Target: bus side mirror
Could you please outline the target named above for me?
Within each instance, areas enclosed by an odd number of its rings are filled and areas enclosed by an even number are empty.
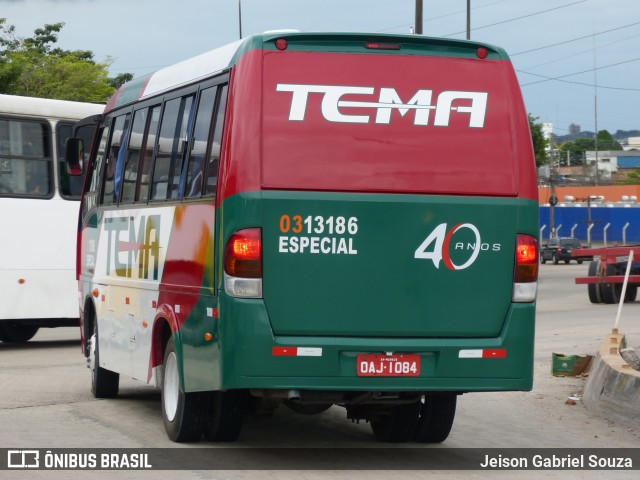
[[[84,152],[83,139],[71,137],[66,140],[65,160],[67,173],[71,176],[77,176],[82,175],[83,171]]]

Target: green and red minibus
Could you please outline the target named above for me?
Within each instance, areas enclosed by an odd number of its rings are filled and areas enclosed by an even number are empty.
[[[384,441],[442,442],[450,432],[459,395],[471,392],[531,390],[538,263],[538,211],[535,167],[527,116],[512,65],[503,49],[475,42],[406,35],[286,32],[257,34],[123,85],[109,102],[97,126],[85,179],[79,222],[78,264],[83,350],[92,373],[92,390],[96,397],[115,397],[121,374],[161,387],[163,420],[169,437],[176,441],[229,441],[238,438],[246,414],[283,404],[301,413],[319,413],[334,405],[346,408],[346,418],[369,421],[376,437]],[[80,142],[72,139],[66,151],[81,152]]]

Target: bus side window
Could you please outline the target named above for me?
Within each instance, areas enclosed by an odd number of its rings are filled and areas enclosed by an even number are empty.
[[[187,169],[186,183],[184,193],[184,198],[193,198],[202,196],[203,175],[204,165],[207,143],[210,133],[212,122],[212,117],[216,95],[217,87],[213,87],[205,89],[201,92],[193,131],[192,142]]]
[[[147,109],[140,109],[135,112],[126,155],[126,159],[123,171],[121,203],[132,203],[135,197],[135,193],[140,161],[144,131],[147,121]]]
[[[166,102],[162,117],[157,151],[155,161],[153,177],[151,200],[177,199],[181,177],[181,170],[189,134],[189,128],[191,121],[191,114],[194,96],[178,98]]]
[[[140,161],[141,165],[140,176],[138,184],[137,194],[135,200],[137,202],[145,202],[148,200],[149,186],[153,163],[153,153],[156,142],[161,110],[161,106],[159,105],[150,108],[149,121],[142,148]]]
[[[206,178],[205,195],[215,195],[217,186],[217,180],[224,122],[226,107],[228,86],[224,85],[219,91],[218,100],[215,115],[215,121],[214,130],[209,157],[206,167]]]
[[[0,119],[0,194],[9,194],[26,195],[34,197],[50,197],[53,193],[53,179],[52,158],[53,152],[50,151],[51,133],[48,125],[42,122],[12,119]]]
[[[127,130],[129,123],[130,113],[116,117],[110,144],[108,151],[105,178],[102,199],[102,204],[107,205],[117,204],[122,174],[124,159],[124,149],[121,149],[122,143],[126,144]]]
[[[94,208],[97,206],[103,170],[106,157],[106,148],[109,136],[110,128],[106,125],[99,133],[100,140],[98,146],[98,150],[94,160],[88,168],[87,174],[89,176],[87,189],[83,198],[82,209],[82,218]]]

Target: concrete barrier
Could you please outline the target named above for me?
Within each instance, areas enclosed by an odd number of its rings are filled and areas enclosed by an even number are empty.
[[[631,368],[620,355],[619,350],[626,347],[626,338],[614,328],[601,344],[587,381],[583,396],[583,401],[587,409],[619,424],[628,426],[629,428],[640,429],[640,372]]]

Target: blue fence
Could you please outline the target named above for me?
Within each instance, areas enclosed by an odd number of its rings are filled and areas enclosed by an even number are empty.
[[[588,219],[590,209],[591,223],[595,225],[591,230],[591,241],[604,241],[604,229],[606,225],[610,224],[607,230],[607,242],[623,242],[623,229],[628,222],[629,225],[626,230],[626,243],[640,243],[640,207],[593,207],[589,209],[585,207],[555,207],[554,216],[555,227],[561,226],[558,236],[566,237],[571,236],[571,231],[575,225],[574,236],[581,240],[587,240]],[[550,207],[544,205],[540,210],[540,228],[546,226],[542,232],[542,239],[548,239],[551,232],[550,221]]]

